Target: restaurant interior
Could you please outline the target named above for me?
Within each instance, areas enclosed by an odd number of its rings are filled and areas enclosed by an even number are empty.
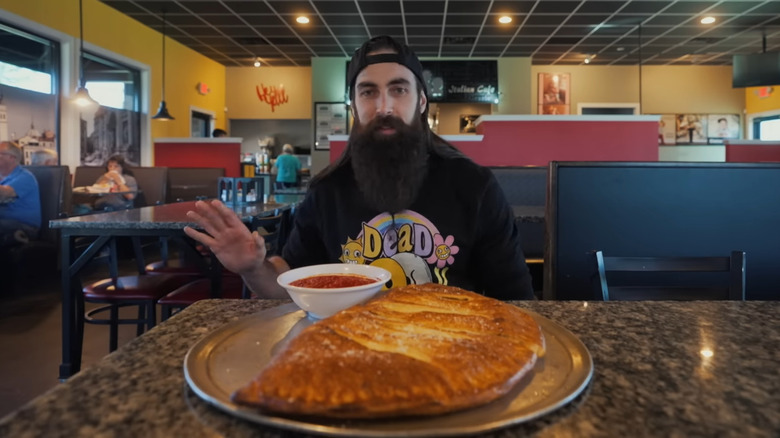
[[[23,149],[22,165],[35,175],[41,192],[42,226],[37,239],[2,250],[0,268],[0,436],[29,428],[33,436],[51,435],[42,413],[66,405],[52,424],[78,435],[161,435],[273,436],[275,429],[339,436],[430,436],[482,434],[503,426],[539,436],[730,435],[748,426],[748,436],[776,436],[780,431],[780,387],[769,365],[779,361],[780,207],[775,189],[780,185],[780,2],[765,0],[554,1],[194,0],[0,0],[0,142],[13,142]],[[476,163],[489,168],[512,209],[537,301],[521,307],[561,323],[574,333],[543,325],[572,359],[567,393],[536,411],[466,415],[459,420],[377,425],[295,422],[246,414],[196,384],[207,372],[183,362],[201,337],[234,320],[274,309],[278,301],[257,299],[238,276],[223,269],[216,257],[181,231],[196,200],[221,198],[249,228],[265,236],[271,255],[280,254],[311,180],[345,151],[353,121],[346,77],[350,56],[367,38],[385,34],[407,42],[422,60],[429,97],[428,126]],[[108,193],[97,184],[110,156],[121,155],[138,182],[132,209],[89,208]],[[749,390],[738,395],[712,384],[713,374],[734,371],[738,347],[747,345],[755,359],[750,376],[736,379]],[[100,412],[83,413],[71,405],[89,397],[91,377],[96,392],[126,371],[134,380],[121,387],[135,398],[125,407],[106,402],[113,390],[85,404]],[[278,185],[274,164],[288,144],[301,167],[293,187]],[[648,371],[629,358],[656,347],[686,373],[670,377],[653,358]],[[718,401],[697,410],[671,412],[650,407],[677,397],[691,404],[700,392]],[[167,397],[159,417],[186,406],[185,418],[164,420],[141,407],[144,397]],[[746,326],[742,338],[712,327],[717,318]],[[609,397],[629,406],[632,390],[650,402],[613,410]],[[685,348],[666,344],[659,332],[681,345],[696,338],[694,361]],[[116,282],[133,282],[132,293],[116,296]],[[623,290],[617,285],[642,279],[642,289]],[[662,389],[639,386],[640,379],[657,379]],[[120,425],[130,417],[143,423],[123,432]],[[69,415],[95,429],[70,426]],[[711,362],[712,349],[729,361]],[[144,361],[142,379],[131,362]],[[644,427],[624,419],[645,417]],[[629,377],[610,375],[609,365]],[[635,257],[655,257],[632,266]],[[766,319],[751,326],[755,314]]]

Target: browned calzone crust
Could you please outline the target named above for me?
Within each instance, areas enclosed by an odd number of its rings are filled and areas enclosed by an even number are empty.
[[[508,392],[534,365],[537,357],[544,354],[544,339],[539,326],[528,314],[511,305],[454,287],[432,284],[400,287],[367,303],[344,310],[307,328],[273,359],[254,381],[234,393],[233,401],[282,413],[345,418],[375,418],[396,416],[440,414],[485,404]]]

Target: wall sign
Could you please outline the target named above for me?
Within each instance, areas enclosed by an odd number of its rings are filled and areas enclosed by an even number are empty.
[[[486,103],[497,104],[499,96],[497,65],[497,61],[421,61],[423,68],[423,78],[428,90],[428,101],[436,103]]]
[[[271,106],[271,111],[274,112],[276,106],[284,104],[289,101],[289,97],[287,96],[283,85],[275,86],[266,86],[261,83],[260,85],[256,86],[256,92],[259,100],[266,103]]]
[[[342,102],[315,102],[314,109],[314,122],[315,126],[314,135],[314,150],[330,150],[328,135],[346,135],[348,132],[348,111],[346,103]]]
[[[202,82],[199,82],[196,86],[197,92],[202,95],[206,95],[211,91],[209,87],[206,83]]]
[[[430,102],[477,103],[498,103],[498,78],[496,61],[422,61],[424,79],[429,92],[428,97]]]

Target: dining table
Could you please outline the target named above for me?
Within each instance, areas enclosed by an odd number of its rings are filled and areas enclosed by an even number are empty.
[[[780,301],[609,301],[512,301],[508,302],[550,322],[581,342],[591,361],[581,360],[579,366],[591,365],[589,378],[576,394],[553,409],[517,422],[496,424],[484,417],[481,429],[447,428],[470,414],[466,411],[428,419],[389,421],[387,430],[369,428],[373,420],[336,422],[336,427],[318,428],[319,419],[281,419],[263,422],[223,409],[194,390],[184,371],[220,349],[198,350],[198,346],[227,327],[235,327],[248,320],[264,321],[292,304],[287,300],[209,300],[195,303],[48,392],[36,398],[0,420],[0,436],[175,436],[198,437],[293,437],[325,434],[336,436],[428,436],[463,435],[495,438],[521,436],[550,437],[780,437],[780,329]],[[545,332],[549,353],[537,362],[534,378],[555,377],[566,367],[554,366],[551,350],[561,332]],[[243,367],[261,367],[241,354],[232,360],[220,362],[217,372],[228,373]],[[421,431],[418,427],[436,420],[437,428]],[[273,340],[258,336],[258,349]],[[186,355],[195,349],[194,358]]]
[[[143,237],[168,238],[177,239],[194,247],[183,231],[185,227],[199,228],[197,224],[187,216],[187,212],[195,209],[196,200],[77,216],[50,221],[50,227],[59,230],[61,242],[62,332],[62,361],[59,368],[59,378],[63,380],[69,378],[80,370],[82,350],[79,328],[83,317],[79,310],[83,308],[82,285],[80,275],[83,269],[103,248],[110,247],[117,237],[130,237],[134,239],[135,258],[139,273],[143,273],[145,269],[140,247],[137,242]],[[253,218],[276,215],[286,209],[293,208],[303,197],[290,198],[284,203],[278,202],[271,196],[262,202],[247,204],[227,204],[242,221],[249,224]],[[81,237],[95,238],[80,254],[76,247],[76,239]],[[212,289],[219,289],[221,276],[212,268]],[[218,261],[213,260],[212,266],[218,266]],[[114,262],[112,276],[116,275]]]

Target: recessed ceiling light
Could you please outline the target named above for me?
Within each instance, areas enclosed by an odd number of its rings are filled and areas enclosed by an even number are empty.
[[[507,24],[512,22],[512,18],[509,16],[501,16],[498,20],[500,23]]]
[[[715,22],[716,21],[715,17],[709,16],[701,19],[700,22],[702,24],[711,24]]]
[[[308,24],[310,21],[308,17],[304,16],[300,16],[296,18],[296,21],[301,24]]]
[[[623,47],[618,47],[617,46],[616,51],[621,52],[625,50],[625,48]]]
[[[254,63],[254,67],[260,67],[261,65],[261,63],[259,59],[256,59]]]

